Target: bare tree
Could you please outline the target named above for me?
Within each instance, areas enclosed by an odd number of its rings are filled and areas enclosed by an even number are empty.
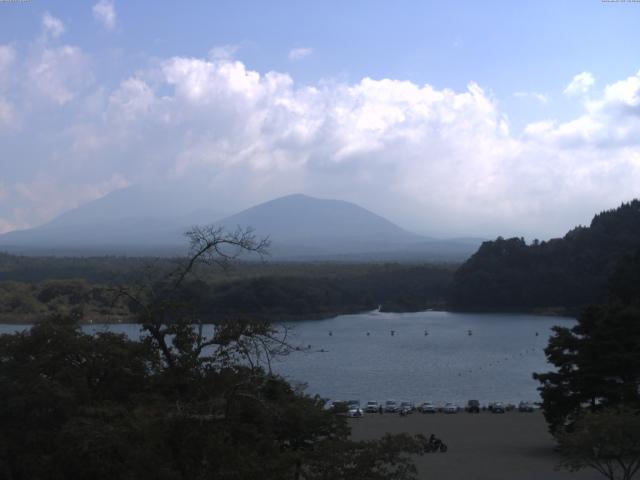
[[[265,364],[270,370],[270,358],[274,353],[287,353],[286,332],[275,332],[268,322],[239,320],[216,325],[211,335],[205,335],[203,319],[190,303],[189,298],[183,295],[183,288],[188,279],[196,274],[198,267],[205,266],[226,269],[241,255],[249,253],[264,258],[270,243],[269,238],[258,238],[251,228],[239,228],[230,232],[219,226],[194,226],[186,233],[190,246],[189,254],[184,258],[180,259],[176,268],[152,280],[148,276],[145,281],[136,285],[119,286],[116,290],[116,296],[128,299],[152,345],[160,352],[167,367],[173,368],[185,363],[190,367],[198,363],[231,364],[240,360],[253,367]]]

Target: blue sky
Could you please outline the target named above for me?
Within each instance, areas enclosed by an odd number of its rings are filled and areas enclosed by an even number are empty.
[[[639,134],[637,77],[640,69],[640,4],[633,2],[567,1],[513,2],[339,1],[307,2],[224,2],[131,2],[102,0],[98,3],[65,1],[0,3],[0,109],[0,141],[4,146],[0,166],[0,231],[40,224],[65,210],[126,185],[175,180],[211,189],[230,210],[295,191],[356,201],[414,230],[444,233],[554,235],[588,219],[594,213],[637,195]],[[179,145],[163,145],[170,131]]]
[[[27,45],[40,33],[40,20],[45,11],[54,14],[67,25],[66,40],[100,56],[103,63],[100,76],[114,83],[142,66],[144,61],[177,55],[203,57],[215,46],[233,45],[239,47],[235,56],[257,71],[287,71],[300,83],[329,79],[356,81],[363,77],[404,79],[419,84],[428,83],[439,88],[463,89],[469,81],[474,81],[496,95],[515,121],[529,121],[549,110],[562,119],[571,114],[571,105],[549,105],[542,111],[512,95],[516,92],[543,92],[551,98],[562,100],[562,91],[576,72],[589,71],[604,84],[624,77],[638,70],[640,5],[630,3],[604,3],[599,1],[527,2],[330,1],[316,2],[278,1],[194,1],[185,7],[176,2],[124,2],[116,3],[118,21],[113,32],[104,32],[96,25],[90,6],[82,2],[54,1],[2,6],[0,42]],[[304,62],[290,62],[287,52],[296,47],[313,48],[313,54]]]

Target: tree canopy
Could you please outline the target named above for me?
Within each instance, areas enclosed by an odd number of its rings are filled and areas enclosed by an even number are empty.
[[[423,452],[423,438],[389,435],[378,441],[358,442],[350,440],[347,420],[325,409],[323,399],[305,394],[269,370],[269,356],[286,351],[287,345],[266,322],[233,321],[217,325],[211,337],[204,336],[196,313],[179,293],[198,261],[224,261],[235,249],[259,251],[265,245],[245,232],[229,235],[221,231],[201,230],[192,235],[193,256],[161,282],[161,290],[154,283],[118,290],[119,296],[135,304],[144,333],[142,342],[111,333],[86,334],[77,326],[81,313],[51,318],[23,332],[0,337],[0,477],[10,480],[67,479],[263,479],[386,479],[407,480],[415,478],[416,472],[412,457]]]
[[[605,302],[607,295],[607,281],[619,258],[640,248],[640,200],[634,200],[615,209],[595,215],[589,227],[578,227],[570,231],[562,238],[528,244],[521,238],[499,239],[483,243],[477,252],[456,271],[451,288],[450,302],[453,308],[462,309],[517,310],[552,309],[575,312],[590,304]]]
[[[558,435],[561,451],[564,457],[561,466],[569,470],[574,471],[589,467],[594,469],[610,480],[631,480],[640,469],[640,415],[637,410],[621,407],[613,407],[594,412],[589,412],[581,416],[571,430],[563,432]]]
[[[622,258],[610,279],[609,300],[606,304],[587,307],[574,327],[554,327],[554,332],[545,351],[549,362],[556,367],[556,371],[533,374],[541,383],[540,390],[543,402],[544,412],[552,432],[558,431],[576,420],[585,409],[592,410],[624,404],[640,407],[640,251]]]

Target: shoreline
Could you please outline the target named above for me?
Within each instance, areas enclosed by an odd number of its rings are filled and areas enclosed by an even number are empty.
[[[319,321],[332,319],[339,316],[360,315],[371,313],[395,314],[426,313],[431,312],[486,315],[497,314],[527,315],[543,317],[576,318],[580,312],[560,312],[552,310],[546,311],[536,309],[532,310],[471,310],[447,308],[429,308],[419,310],[410,309],[397,311],[376,309],[360,311],[351,311],[309,314],[300,316],[294,315],[283,315],[276,319],[266,317],[255,316],[254,319],[258,321],[267,321],[275,324],[283,322],[310,321]],[[118,319],[114,319],[118,315],[104,315],[88,319],[84,319],[79,322],[80,325],[111,325],[140,324],[130,316],[122,316]],[[0,314],[0,325],[13,325],[28,326],[45,320],[49,316],[40,314],[34,315],[20,315],[21,318],[17,319],[15,314]],[[207,321],[201,323],[204,325],[216,325],[230,319],[216,321]]]

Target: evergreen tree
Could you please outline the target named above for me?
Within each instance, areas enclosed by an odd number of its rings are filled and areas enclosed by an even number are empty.
[[[609,302],[603,305],[586,308],[573,328],[556,327],[545,351],[549,362],[557,367],[557,371],[533,374],[543,384],[540,388],[544,412],[552,432],[556,433],[571,425],[586,410],[595,411],[604,407],[624,405],[640,408],[640,250],[634,254],[625,256],[619,263],[610,282]]]

